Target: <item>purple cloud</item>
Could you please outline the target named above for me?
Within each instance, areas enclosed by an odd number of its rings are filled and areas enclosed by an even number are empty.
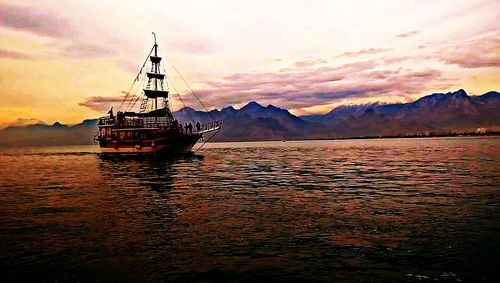
[[[41,11],[39,8],[31,7],[9,5],[4,3],[0,3],[0,27],[3,27],[25,32],[29,32],[38,35],[51,37],[60,39],[71,40],[68,44],[61,43],[58,47],[56,54],[66,57],[77,58],[96,58],[103,57],[115,54],[115,51],[92,43],[79,38],[79,32],[69,21],[54,14]],[[3,56],[12,58],[23,59],[30,59],[29,56],[25,56],[21,54],[15,54],[11,52],[10,54],[4,52]],[[46,56],[50,57],[55,54]]]
[[[15,51],[0,49],[0,58],[18,59],[25,60],[33,60],[33,56],[32,56],[28,54]]]
[[[500,37],[498,33],[494,36],[489,38],[483,38],[474,40],[470,40],[458,45],[453,46],[448,49],[443,51],[439,56],[440,60],[448,64],[453,64],[458,65],[464,68],[498,67],[500,67]]]
[[[9,5],[4,3],[0,3],[0,26],[22,31],[31,32],[38,35],[58,38],[67,37],[72,37],[73,31],[68,22],[58,16],[42,12],[38,8],[32,7],[25,7]]]
[[[119,110],[118,109],[124,99],[125,94],[122,96],[115,96],[111,97],[101,96],[96,96],[88,97],[83,101],[78,103],[78,105],[92,109],[99,112],[103,112],[108,111],[113,106],[115,110]],[[128,96],[127,101],[131,100],[135,100],[138,96]],[[128,102],[123,105],[127,106]]]
[[[353,52],[346,52],[342,54],[338,55],[338,57],[355,57],[363,55],[367,55],[381,53],[391,50],[387,48],[368,48],[370,49],[365,49]]]
[[[302,68],[314,66],[315,65],[327,63],[327,61],[320,59],[313,59],[311,58],[303,61],[299,61],[294,64],[296,68],[297,67]]]
[[[397,35],[396,37],[401,38],[405,38],[414,36],[418,34],[420,32],[418,31],[409,31],[411,32],[402,33]]]
[[[227,104],[241,104],[253,100],[257,100],[263,103],[273,104],[288,108],[301,108],[333,103],[348,98],[360,98],[381,97],[387,95],[405,97],[419,92],[436,83],[441,76],[441,72],[436,70],[414,70],[388,69],[384,60],[368,60],[351,63],[336,67],[322,67],[303,69],[299,67],[291,68],[285,72],[269,73],[238,73],[228,76],[217,82],[206,82],[207,88],[197,91],[212,107],[222,103]]]
[[[389,95],[405,98],[421,91],[435,84],[441,77],[440,71],[430,69],[422,70],[381,69],[384,65],[383,60],[368,60],[347,64],[337,67],[321,67],[304,70],[298,67],[284,73],[237,73],[227,76],[220,81],[206,83],[207,88],[195,90],[209,108],[215,108],[224,105],[231,105],[242,104],[255,100],[265,104],[271,104],[290,109],[302,108],[333,103],[352,98],[377,98]],[[107,111],[111,106],[119,107],[124,97],[114,97],[92,96],[79,103],[79,105],[101,112]],[[198,104],[191,95],[185,94],[181,97],[187,105],[197,108]],[[176,95],[172,93],[173,99],[177,99]]]
[[[61,49],[61,55],[66,57],[77,58],[95,58],[104,57],[116,54],[115,51],[105,47],[85,42],[72,42],[71,44]]]

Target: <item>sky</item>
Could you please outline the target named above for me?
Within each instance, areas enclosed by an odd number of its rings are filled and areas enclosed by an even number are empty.
[[[379,0],[367,1],[273,0],[168,1],[24,0],[8,1],[0,0],[0,125],[39,121],[50,123],[57,121],[69,124],[79,123],[84,119],[103,116],[112,105],[117,109],[153,44],[151,32],[155,31],[163,61],[169,80],[172,108],[177,109],[183,106],[176,93],[180,95],[186,105],[198,109],[203,109],[188,91],[191,87],[209,109],[230,106],[240,107],[251,101],[287,108],[296,115],[325,113],[340,105],[379,102],[408,102],[428,94],[464,89],[471,95],[479,95],[491,90],[500,90],[500,1],[428,0]],[[188,85],[179,76],[171,65],[177,69]]]

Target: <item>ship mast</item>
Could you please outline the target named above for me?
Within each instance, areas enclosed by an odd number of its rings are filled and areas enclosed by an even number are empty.
[[[164,89],[164,84],[165,74],[160,73],[160,65],[162,58],[158,56],[158,46],[156,40],[156,36],[154,32],[152,32],[154,41],[153,49],[154,53],[148,57],[151,62],[151,70],[147,74],[148,82],[146,88],[143,89],[144,93],[144,97],[140,109],[140,113],[144,113],[147,108],[149,103],[149,99],[154,99],[151,105],[154,111],[158,110],[158,98],[162,98],[163,106],[167,113],[167,118],[171,118],[170,109],[168,109],[168,90]],[[158,120],[158,116],[154,114],[156,124]]]
[[[154,32],[153,31],[154,43],[154,56],[158,57],[157,51],[158,47],[157,43],[156,42],[156,36]],[[155,73],[159,73],[158,71],[158,67],[159,63],[153,63],[155,69]],[[158,90],[158,85],[157,87],[158,81],[156,78],[155,83],[155,90]],[[157,97],[155,97],[155,109],[153,110],[157,110]],[[157,118],[155,115],[155,123],[157,123]]]

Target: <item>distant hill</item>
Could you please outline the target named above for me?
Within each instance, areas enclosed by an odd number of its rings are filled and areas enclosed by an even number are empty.
[[[223,120],[223,127],[221,132],[213,140],[227,141],[275,140],[288,139],[302,139],[308,137],[319,137],[323,134],[320,129],[322,125],[314,122],[309,122],[291,114],[288,110],[279,108],[272,105],[265,107],[255,102],[251,102],[237,110],[231,106],[220,110],[213,110],[207,113],[189,108],[184,108],[174,113],[179,121],[184,122],[191,120],[206,122],[212,121],[212,117],[218,120]]]
[[[15,121],[7,123],[0,123],[0,130],[1,130],[9,126],[23,126],[35,124],[46,124],[42,121],[37,119],[29,118],[19,118],[15,120]]]
[[[500,128],[500,93],[492,91],[479,96],[468,96],[464,90],[459,90],[455,92],[430,94],[411,103],[397,104],[381,104],[377,103],[364,105],[342,106],[336,108],[326,114],[313,117],[303,117],[305,120],[319,122],[326,125],[332,126],[331,130],[339,136],[360,136],[406,134],[425,132],[471,131],[479,127]]]
[[[58,145],[75,145],[92,144],[93,137],[96,133],[97,119],[88,119],[90,120],[85,120],[81,123],[73,126],[64,125],[57,122],[52,125],[49,125],[38,123],[30,125],[16,126],[10,126],[0,131],[0,146],[35,146]]]
[[[473,131],[480,127],[500,130],[500,93],[492,91],[479,96],[468,96],[464,89],[455,92],[430,94],[411,103],[393,104],[376,103],[361,105],[348,105],[338,107],[323,115],[310,115],[298,117],[286,110],[272,105],[263,106],[256,102],[251,102],[238,110],[231,106],[219,110],[215,109],[207,113],[187,107],[175,112],[174,116],[181,122],[193,121],[210,122],[213,118],[223,121],[223,128],[213,141],[236,141],[298,139],[316,139],[418,134],[427,132],[444,133],[455,131]],[[88,119],[77,125],[69,126],[58,123],[47,125],[34,120],[35,124],[10,126],[0,131],[0,146],[72,145],[93,143],[92,138],[96,131],[96,119]]]

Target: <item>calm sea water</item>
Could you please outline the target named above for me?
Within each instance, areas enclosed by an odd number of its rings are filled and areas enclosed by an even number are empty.
[[[227,143],[210,144],[195,156],[169,160],[102,158],[95,147],[59,147],[0,150],[0,269],[3,281],[121,281],[154,282],[226,281],[247,282],[268,279],[279,281],[299,280],[308,281],[493,281],[499,276],[500,244],[500,137],[487,138],[463,138]]]

